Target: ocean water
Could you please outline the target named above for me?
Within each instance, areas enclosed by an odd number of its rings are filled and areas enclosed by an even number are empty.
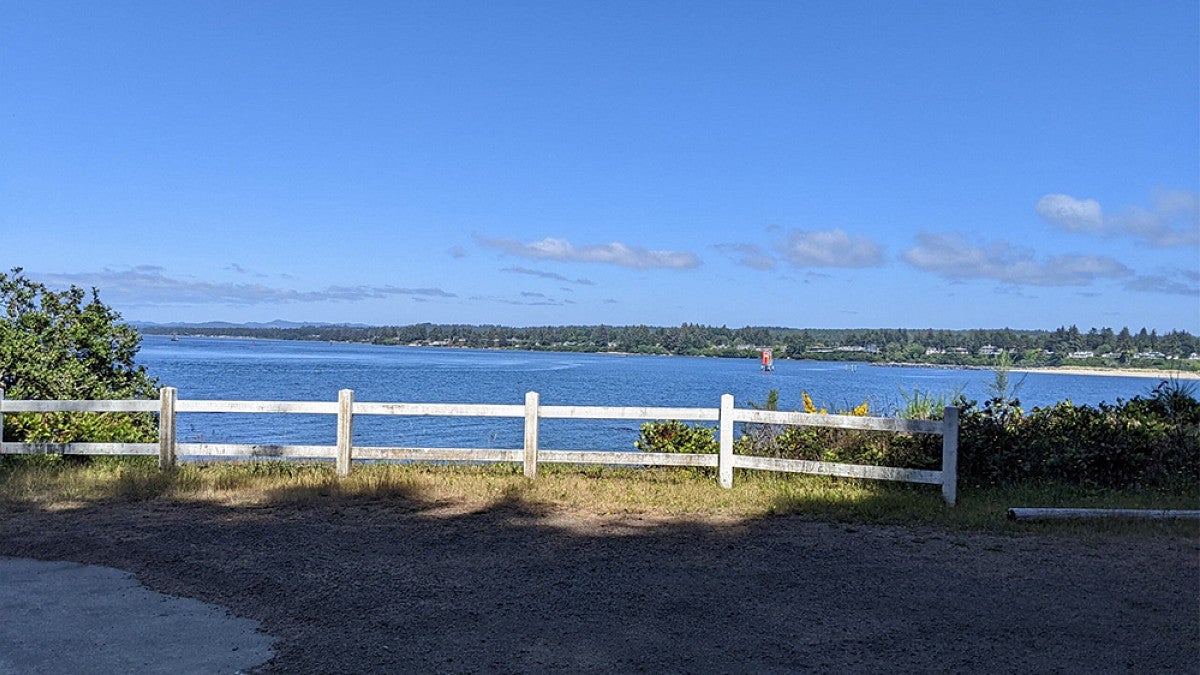
[[[775,372],[761,373],[757,360],[482,350],[216,338],[146,336],[138,359],[162,384],[177,387],[181,399],[336,401],[338,389],[354,389],[356,401],[455,403],[523,404],[526,391],[538,391],[542,405],[717,407],[722,394],[732,394],[738,407],[765,400],[769,389],[778,389],[780,410],[802,409],[801,391],[807,391],[817,404],[838,412],[869,401],[872,414],[891,415],[914,390],[937,394],[961,393],[971,399],[986,400],[994,376],[990,371],[930,369],[800,361],[776,361]],[[371,446],[520,448],[523,441],[522,419],[355,416],[355,445]],[[335,415],[192,414],[179,415],[178,434],[180,442],[335,444]],[[1024,408],[1067,400],[1090,405],[1147,394],[1158,381],[1151,378],[1011,373]],[[640,422],[631,420],[541,420],[540,446],[547,449],[633,450]]]

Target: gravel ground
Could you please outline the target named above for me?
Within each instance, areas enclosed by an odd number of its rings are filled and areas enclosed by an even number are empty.
[[[942,530],[832,524],[784,516],[746,523],[716,518],[680,519],[594,515],[504,503],[477,510],[363,501],[246,507],[146,502],[57,511],[26,509],[0,511],[0,555],[80,562],[126,569],[153,590],[224,605],[236,615],[260,620],[264,631],[281,639],[265,672],[715,672],[878,671],[897,672],[1200,672],[1200,548],[1194,539],[991,535]]]

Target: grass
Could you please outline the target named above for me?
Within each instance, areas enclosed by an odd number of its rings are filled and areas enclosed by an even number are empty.
[[[1102,521],[1037,524],[1008,522],[1005,511],[1012,506],[1200,509],[1200,496],[1193,491],[1107,491],[1052,484],[1000,487],[961,487],[959,504],[952,508],[943,504],[938,487],[793,474],[737,471],[733,490],[720,490],[711,469],[635,469],[542,465],[537,480],[526,479],[517,465],[465,466],[397,465],[357,465],[350,476],[339,480],[330,464],[271,462],[185,464],[170,472],[158,471],[154,458],[98,458],[76,461],[42,457],[0,461],[0,510],[25,508],[68,509],[106,503],[138,501],[207,502],[241,505],[313,503],[370,499],[425,509],[451,505],[476,508],[514,501],[544,509],[576,510],[594,514],[642,514],[658,516],[716,516],[747,520],[791,513],[815,519],[863,524],[914,525],[1000,532],[1033,532],[1162,534],[1200,539],[1200,525],[1195,522]]]

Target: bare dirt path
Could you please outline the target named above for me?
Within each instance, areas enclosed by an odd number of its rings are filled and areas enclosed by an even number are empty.
[[[772,672],[865,670],[895,672],[1197,672],[1200,662],[1200,552],[1194,539],[987,535],[941,530],[831,524],[784,516],[745,523],[712,518],[688,521],[547,511],[514,502],[470,510],[402,501],[287,504],[253,507],[148,502],[99,506],[72,511],[0,510],[0,555],[83,562],[126,569],[154,590],[224,605],[237,615],[258,619],[267,633],[280,637],[270,672]]]

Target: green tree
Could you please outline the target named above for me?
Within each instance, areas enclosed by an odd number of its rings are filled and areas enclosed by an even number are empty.
[[[9,399],[144,399],[157,397],[157,383],[134,360],[142,338],[132,326],[120,322],[120,315],[102,302],[95,288],[90,294],[75,285],[64,291],[55,291],[24,276],[20,267],[0,275],[0,385]],[[152,440],[154,429],[153,416],[145,414],[96,413],[6,414],[4,432],[6,441],[68,442],[77,440],[97,442]]]

